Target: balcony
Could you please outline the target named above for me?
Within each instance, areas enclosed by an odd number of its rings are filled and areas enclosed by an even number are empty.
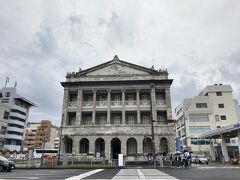
[[[75,101],[73,102],[68,102],[68,106],[69,108],[73,108],[77,106],[77,102]]]
[[[8,126],[7,129],[9,131],[11,131],[23,133],[24,131],[25,130],[20,128],[14,127],[12,127]]]
[[[156,100],[156,106],[159,107],[166,107],[166,100]]]
[[[17,120],[9,119],[8,123],[13,124],[22,125],[20,126],[25,126],[25,123]]]
[[[93,101],[83,101],[82,103],[82,107],[85,108],[92,108],[93,106]]]
[[[12,139],[23,140],[23,136],[19,135],[11,134],[7,134],[6,133],[5,138],[10,139]]]
[[[26,116],[15,112],[10,112],[10,113],[9,117],[10,116],[18,117],[22,119],[26,119]]]
[[[27,110],[24,108],[16,105],[12,105],[11,108],[11,109],[15,109],[21,111],[25,113],[27,113]]]
[[[122,107],[122,101],[111,101],[111,107]]]
[[[140,106],[143,107],[150,107],[150,100],[141,100],[140,102]]]
[[[108,103],[107,101],[96,101],[96,107],[99,108],[106,108]]]
[[[125,106],[128,107],[136,107],[137,103],[136,101],[125,101]]]
[[[14,151],[18,151],[19,152],[21,148],[21,146],[19,145],[4,145],[4,149],[7,150]]]

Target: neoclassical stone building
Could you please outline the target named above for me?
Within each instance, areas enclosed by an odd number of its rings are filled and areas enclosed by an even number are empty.
[[[77,72],[67,73],[66,77],[66,81],[61,83],[64,88],[62,134],[63,135],[62,152],[86,155],[89,154],[104,157],[109,160],[113,159],[117,159],[117,155],[121,153],[128,159],[134,160],[134,158],[145,157],[145,155],[152,151],[151,138],[151,123],[153,118],[154,122],[155,144],[156,152],[164,152],[169,153],[175,151],[174,132],[174,126],[168,121],[172,116],[171,106],[170,87],[173,80],[168,78],[168,72],[165,70],[156,70],[153,68],[148,68],[133,64],[120,60],[116,55],[113,60],[107,62],[88,69]]]

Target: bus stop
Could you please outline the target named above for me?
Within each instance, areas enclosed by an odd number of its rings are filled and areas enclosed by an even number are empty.
[[[220,149],[223,163],[224,162],[229,162],[231,156],[240,156],[240,123],[236,123],[236,124],[231,125],[220,128],[217,129],[200,135],[199,138],[208,139],[210,139],[210,154],[212,158],[212,162],[216,160],[216,144],[220,144]],[[234,153],[229,152],[228,149],[232,148],[230,147],[235,147],[235,149]],[[232,139],[234,138],[235,143],[231,143],[230,139]],[[219,142],[214,144],[214,142]]]

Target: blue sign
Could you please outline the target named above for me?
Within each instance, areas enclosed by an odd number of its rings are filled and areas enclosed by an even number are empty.
[[[234,128],[240,128],[240,123],[236,123],[238,124],[234,124]]]
[[[181,152],[183,147],[182,144],[182,142],[180,138],[176,138],[176,151],[180,151]]]

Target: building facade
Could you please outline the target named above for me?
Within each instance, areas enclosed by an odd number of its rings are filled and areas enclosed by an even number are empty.
[[[55,147],[55,139],[58,135],[58,128],[52,125],[51,121],[47,120],[43,120],[39,123],[28,123],[28,127],[27,127],[25,136],[24,145],[24,150],[27,151],[30,149],[39,149],[43,148],[43,138],[45,141],[45,148],[50,149],[54,149]]]
[[[175,108],[175,113],[177,122],[176,125],[176,136],[181,139],[183,144],[183,148],[188,149],[196,153],[210,153],[210,143],[209,139],[199,139],[199,135],[209,132],[218,128],[221,128],[236,123],[238,120],[235,102],[232,93],[233,91],[230,85],[215,84],[207,86],[199,95],[192,98],[188,98],[184,99],[182,104]]]
[[[19,152],[22,149],[25,130],[29,113],[29,108],[35,105],[34,104],[34,103],[17,94],[16,89],[16,87],[5,87],[0,90],[0,115],[1,113],[0,119],[1,125],[0,123],[1,133],[1,143],[2,151],[15,151]]]
[[[152,147],[152,131],[151,126],[152,118],[154,121],[153,126],[156,152],[164,152],[169,153],[175,151],[174,134],[174,126],[167,121],[172,117],[171,105],[170,88],[173,79],[168,79],[168,72],[165,70],[156,70],[129,63],[121,60],[116,55],[113,60],[85,70],[81,70],[78,72],[68,73],[66,77],[66,81],[61,83],[64,88],[62,129],[62,141],[61,152],[85,155],[90,154],[94,156],[106,157],[109,160],[118,158],[118,154],[123,154],[127,160],[142,157],[153,151]]]

